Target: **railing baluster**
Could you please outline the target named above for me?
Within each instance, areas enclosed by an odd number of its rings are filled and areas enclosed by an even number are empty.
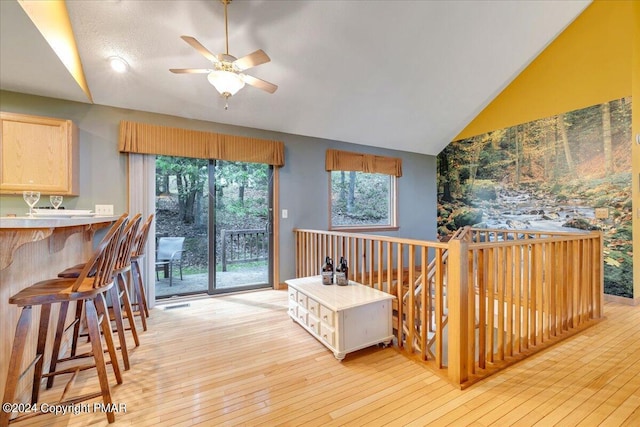
[[[420,263],[422,267],[422,273],[420,283],[422,291],[420,294],[420,301],[421,309],[419,314],[420,322],[420,343],[421,341],[420,355],[422,360],[427,360],[428,348],[429,345],[428,340],[429,320],[427,318],[431,316],[430,305],[429,301],[431,297],[428,287],[427,278],[427,247],[422,247]],[[381,246],[379,243],[379,264],[381,264],[382,255],[381,252]],[[440,270],[439,266],[436,266],[436,272]],[[435,250],[439,253],[439,249]]]
[[[514,246],[505,247],[506,254],[505,273],[505,284],[504,288],[505,296],[506,323],[505,344],[505,352],[508,357],[513,356],[513,318],[514,302],[513,297],[514,277],[514,271],[513,254]]]
[[[467,301],[467,331],[469,331],[469,338],[467,341],[468,346],[467,351],[467,362],[466,364],[469,375],[473,375],[476,371],[475,356],[476,343],[475,334],[476,302],[475,304],[475,290],[476,278],[474,273],[476,270],[475,266],[477,254],[473,248],[468,250],[467,270],[466,273],[468,286],[466,299]]]
[[[383,268],[382,270],[383,260],[383,242],[379,240],[378,239],[377,246],[377,273],[376,271],[377,282],[376,289],[381,290],[383,290],[382,283],[383,279],[382,274]]]
[[[479,358],[478,363],[481,369],[486,369],[487,345],[487,335],[486,337],[487,327],[486,323],[487,319],[487,300],[488,296],[487,292],[488,260],[486,254],[488,249],[484,248],[478,249],[478,297],[479,295],[478,312],[479,344],[478,349]]]
[[[414,352],[415,318],[415,297],[414,293],[415,289],[415,245],[409,245],[408,250],[408,297],[406,303],[406,310],[407,338],[408,350],[412,353]]]
[[[497,249],[497,289],[496,293],[497,311],[497,356],[500,361],[504,360],[504,346],[505,324],[504,322],[505,318],[505,303],[504,296],[505,274],[506,272],[504,268],[505,264],[504,256],[505,250],[504,246]]]
[[[494,361],[494,325],[495,313],[494,308],[495,294],[494,289],[496,281],[495,264],[495,248],[488,248],[488,269],[487,292],[487,321],[488,319],[487,330],[488,334],[487,339],[487,361],[493,363]]]
[[[522,350],[521,345],[522,329],[521,331],[522,319],[522,272],[523,268],[522,261],[522,253],[523,245],[514,246],[514,256],[513,260],[514,268],[514,278],[513,283],[514,289],[513,302],[514,318],[515,324],[513,328],[513,353],[520,353]]]

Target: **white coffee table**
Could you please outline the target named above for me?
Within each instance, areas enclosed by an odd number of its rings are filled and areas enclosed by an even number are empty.
[[[320,275],[287,280],[289,300],[289,316],[334,353],[335,358],[342,361],[347,353],[381,343],[387,345],[393,340],[392,321],[392,301],[395,297],[384,292],[350,281],[348,286],[322,285]]]

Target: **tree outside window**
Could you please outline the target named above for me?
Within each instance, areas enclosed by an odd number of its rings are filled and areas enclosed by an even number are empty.
[[[331,229],[342,228],[385,228],[396,227],[396,216],[395,212],[396,202],[396,177],[391,175],[353,171],[334,171],[330,171],[330,186],[331,192],[330,196],[331,212],[330,225]]]

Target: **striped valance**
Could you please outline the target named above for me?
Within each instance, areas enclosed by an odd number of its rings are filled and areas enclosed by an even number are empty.
[[[262,163],[278,166],[284,166],[284,142],[247,137],[215,133],[126,121],[120,121],[119,152],[125,152],[223,160]]]
[[[369,173],[377,173],[391,175],[398,177],[402,176],[402,159],[398,158],[337,150],[329,149],[326,153],[325,170],[330,171],[338,170],[345,171],[359,171]]]

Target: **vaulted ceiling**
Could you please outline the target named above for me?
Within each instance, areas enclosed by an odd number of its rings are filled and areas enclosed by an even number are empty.
[[[229,6],[229,52],[238,58],[262,48],[272,60],[246,72],[280,86],[273,95],[247,86],[229,100],[229,110],[224,110],[224,101],[203,74],[175,75],[168,68],[210,68],[210,63],[179,37],[192,35],[213,53],[225,52],[223,6],[218,0],[117,0],[87,1],[67,0],[67,6],[93,103],[189,118],[434,155],[438,153],[565,28],[583,11],[590,1],[480,0],[476,1],[280,0],[234,0]],[[90,102],[16,1],[4,0],[0,2],[0,89],[82,102]],[[109,67],[108,58],[117,55],[127,60],[130,72],[116,75]]]

